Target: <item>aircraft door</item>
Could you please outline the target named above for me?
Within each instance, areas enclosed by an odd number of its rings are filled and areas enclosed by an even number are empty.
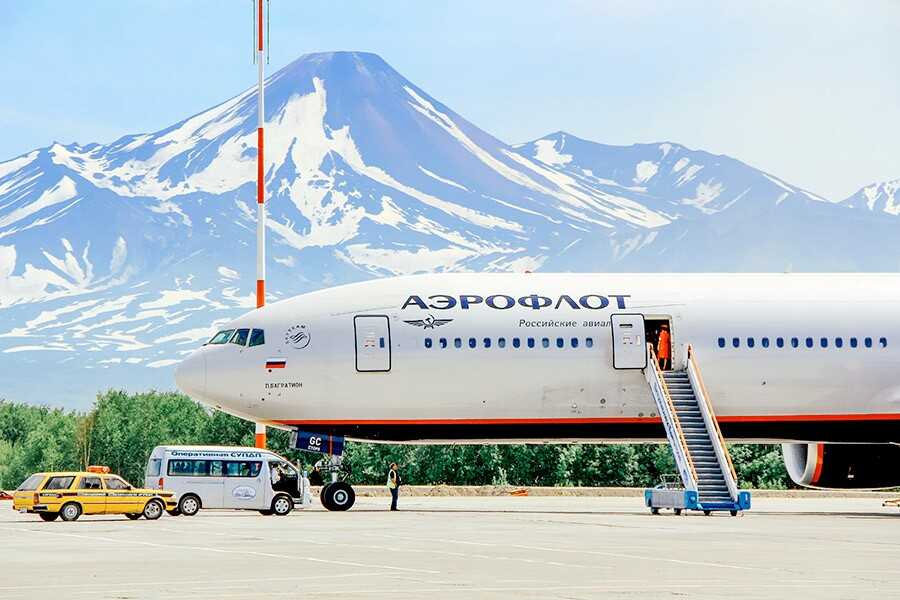
[[[391,348],[389,320],[387,316],[381,315],[361,315],[354,317],[354,324],[356,351],[356,370],[360,372],[389,372],[391,368]]]
[[[612,314],[611,318],[613,349],[613,365],[615,369],[644,369],[647,365],[647,352],[645,340],[644,316],[640,314]]]

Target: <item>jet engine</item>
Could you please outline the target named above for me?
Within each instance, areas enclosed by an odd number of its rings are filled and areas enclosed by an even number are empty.
[[[790,443],[782,445],[782,452],[785,465],[789,475],[794,482],[805,487],[832,489],[876,489],[900,486],[900,446],[892,444],[846,444],[824,443]]]

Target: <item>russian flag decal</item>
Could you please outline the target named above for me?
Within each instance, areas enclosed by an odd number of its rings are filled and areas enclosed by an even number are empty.
[[[281,369],[286,367],[286,359],[282,358],[270,358],[266,360],[265,369]]]

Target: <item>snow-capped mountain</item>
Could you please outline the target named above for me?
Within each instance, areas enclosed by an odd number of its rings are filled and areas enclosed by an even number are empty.
[[[844,204],[850,207],[872,212],[881,212],[895,216],[900,214],[900,179],[872,184],[863,188],[844,201]]]
[[[384,275],[444,270],[776,270],[897,269],[891,238],[892,214],[854,210],[855,202],[832,203],[731,158],[688,149],[675,143],[608,146],[560,133],[512,147],[475,126],[371,54],[340,52],[304,56],[268,78],[266,92],[266,177],[269,193],[269,288],[279,298],[330,285]],[[252,88],[215,107],[155,133],[126,136],[110,144],[54,144],[0,164],[0,397],[74,405],[86,405],[99,387],[172,388],[171,366],[208,336],[212,322],[225,320],[253,306],[255,217],[256,97]]]

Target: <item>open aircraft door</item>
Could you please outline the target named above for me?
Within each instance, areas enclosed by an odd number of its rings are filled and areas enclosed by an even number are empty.
[[[644,369],[647,365],[647,352],[645,340],[645,331],[644,318],[642,314],[612,314],[611,319],[613,350],[613,365],[615,369]]]
[[[389,318],[383,315],[360,315],[354,317],[354,324],[356,351],[356,370],[360,372],[389,372],[391,368],[391,347]]]

